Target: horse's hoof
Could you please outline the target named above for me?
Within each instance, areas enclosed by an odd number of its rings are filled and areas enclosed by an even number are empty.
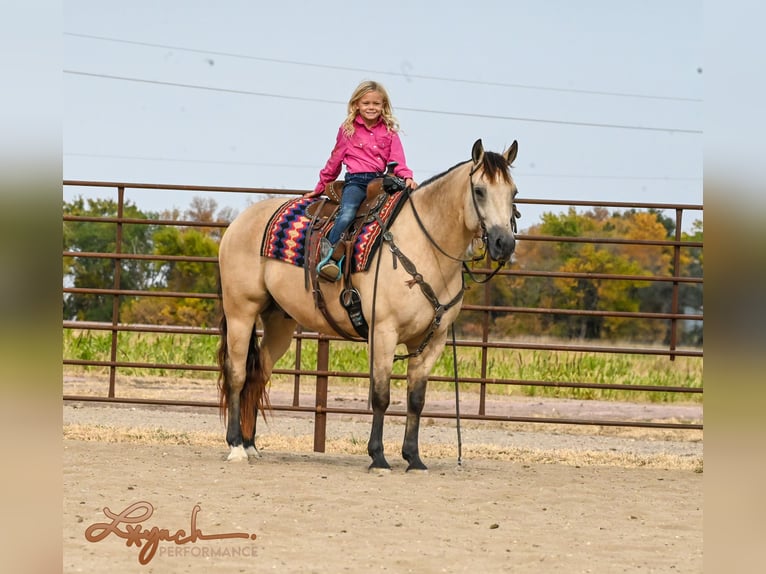
[[[421,467],[408,467],[405,471],[409,474],[428,474],[428,470],[427,467],[423,466]]]
[[[244,461],[248,460],[248,455],[243,446],[239,445],[237,446],[232,446],[229,454],[226,461]]]
[[[260,458],[261,456],[260,452],[259,452],[255,446],[252,445],[247,447],[246,446],[245,450],[247,457],[252,458]]]
[[[384,467],[376,467],[370,466],[368,469],[368,473],[372,474],[383,475],[387,475],[391,473],[391,469],[389,466],[388,468]]]

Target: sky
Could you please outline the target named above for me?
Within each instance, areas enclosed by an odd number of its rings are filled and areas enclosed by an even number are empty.
[[[520,198],[703,204],[703,3],[689,0],[626,2],[580,0],[437,2],[390,1],[385,3],[286,0],[281,2],[229,1],[225,2],[64,0],[63,9],[62,67],[63,177],[71,180],[298,189],[311,190],[332,148],[351,93],[360,80],[382,81],[389,93],[410,168],[419,182],[469,158],[473,142],[480,137],[486,149],[500,152],[517,139],[520,148],[513,172]],[[128,198],[146,211],[188,207],[190,192],[128,191]],[[562,212],[565,208],[523,205],[521,229],[536,223],[542,211]],[[214,196],[220,205],[241,210],[252,197],[230,194]],[[64,189],[65,201],[76,195],[114,197],[114,192]],[[685,215],[685,228],[702,214]]]

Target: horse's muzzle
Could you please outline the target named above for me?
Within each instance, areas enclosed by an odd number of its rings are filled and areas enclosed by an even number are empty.
[[[515,249],[516,241],[512,232],[508,227],[493,226],[488,231],[488,246],[490,257],[496,261],[505,262],[509,260]]]

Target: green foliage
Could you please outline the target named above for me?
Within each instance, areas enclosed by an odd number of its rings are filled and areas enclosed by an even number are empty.
[[[116,249],[117,231],[116,223],[86,222],[63,222],[63,250],[72,252],[114,253]],[[76,257],[64,258],[64,277],[73,287],[107,289],[114,288],[115,267],[117,260],[108,258]],[[63,306],[63,314],[66,319],[101,321],[112,320],[112,296],[89,295],[85,296],[65,296]],[[117,217],[117,201],[91,198],[86,201],[80,197],[70,202],[63,202],[64,215],[99,217]],[[156,227],[150,225],[123,224],[121,252],[134,254],[151,252],[151,237]],[[120,284],[123,289],[138,290],[147,288],[152,281],[151,266],[147,262],[124,259],[121,263]],[[153,219],[156,215],[143,213],[127,200],[124,206],[124,216],[130,218]]]
[[[188,297],[179,299],[145,297],[125,305],[121,312],[125,322],[201,326],[214,326],[217,322],[220,312],[216,300]],[[215,293],[217,289],[217,267],[215,263],[192,261],[163,261],[155,264],[160,278],[151,289],[158,291],[164,290],[187,293]],[[218,243],[211,237],[194,228],[162,227],[153,236],[154,254],[171,256],[182,255],[201,257],[217,257]]]
[[[555,313],[461,312],[456,325],[461,336],[479,338],[487,321],[492,339],[529,335],[592,340],[605,339],[668,344],[670,333],[670,321],[600,316],[600,313],[615,311],[669,313],[676,288],[681,312],[698,313],[702,305],[702,284],[672,283],[648,279],[673,274],[673,247],[603,243],[520,240],[513,267],[524,270],[577,273],[583,276],[570,279],[555,276],[537,277],[499,275],[486,286],[469,285],[465,303],[533,309],[585,310],[595,312],[588,315]],[[194,293],[207,294],[217,293],[217,264],[209,262],[121,260],[120,288],[147,292],[144,297],[120,297],[120,321],[126,323],[202,326],[216,326],[220,307],[215,299],[194,297]],[[123,209],[126,218],[178,220],[178,226],[124,224],[122,251],[127,253],[216,258],[221,226],[187,226],[181,219],[210,224],[230,221],[236,214],[228,208],[218,210],[215,200],[194,198],[186,212],[176,209],[160,214],[142,212],[128,201]],[[675,221],[657,210],[614,212],[600,207],[580,214],[572,207],[562,214],[544,213],[540,223],[524,231],[531,236],[648,240],[674,239]],[[66,286],[113,289],[116,259],[71,256],[63,259],[64,282]],[[116,244],[115,223],[65,222],[63,230],[64,250],[74,252],[114,252]],[[65,319],[111,321],[113,296],[66,295],[62,304]],[[114,218],[117,213],[116,201],[76,199],[64,204],[64,214]],[[681,248],[680,276],[700,277],[704,274],[702,248]],[[702,339],[701,324],[680,321],[680,344],[699,344]],[[702,241],[702,221],[696,221],[691,232],[682,234],[685,241]],[[184,298],[150,296],[162,290],[190,294]],[[632,276],[628,279],[596,279],[595,274]]]
[[[118,361],[135,363],[214,366],[219,340],[218,335],[166,334],[131,332],[120,332],[118,336]],[[103,331],[71,330],[65,329],[63,339],[63,357],[70,359],[97,361],[109,361],[111,349],[111,333]],[[131,376],[153,375],[160,376],[178,376],[182,371],[166,369],[151,369],[132,367],[122,367],[119,373]],[[197,377],[211,379],[217,378],[217,373],[195,371]],[[88,372],[103,373],[108,372],[108,367],[87,367]]]
[[[572,382],[625,385],[622,390],[535,386],[528,384],[487,384],[487,391],[492,394],[588,399],[660,402],[698,402],[702,400],[701,394],[681,394],[662,391],[631,391],[631,386],[644,385],[695,389],[702,387],[702,358],[678,357],[673,362],[662,356],[560,351],[488,349],[487,358],[487,376],[497,379],[515,381]],[[217,335],[154,334],[125,332],[118,335],[119,361],[142,363],[215,366],[219,339]],[[365,345],[333,341],[331,345],[329,371],[359,374],[355,377],[333,378],[333,384],[367,387],[368,375],[367,351]],[[64,330],[64,357],[71,359],[94,360],[108,360],[112,334],[105,332]],[[461,347],[457,351],[458,373],[461,378],[481,377],[481,350]],[[451,347],[447,347],[439,358],[432,372],[432,377],[452,378],[454,371]],[[316,369],[317,341],[303,340],[300,369],[309,370]],[[120,368],[120,373],[129,376],[180,376],[183,370]],[[276,369],[295,369],[296,343],[276,364]],[[452,383],[431,381],[429,389],[452,390]],[[194,377],[213,381],[218,373],[194,371]],[[463,383],[460,389],[468,392],[478,392],[479,385]],[[394,364],[394,374],[405,374],[405,361]],[[406,388],[406,380],[392,380],[392,388]],[[93,367],[89,371],[106,374],[107,368]],[[276,378],[292,378],[292,375],[275,375]],[[307,377],[309,385],[313,383],[313,377]]]
[[[128,290],[215,294],[218,290],[216,262],[183,261],[149,261],[125,259],[121,261],[119,289]],[[216,258],[221,232],[220,226],[161,226],[150,224],[123,224],[122,253]],[[214,299],[193,297],[177,298],[144,296],[140,297],[122,296],[119,305],[120,321],[130,323],[205,326],[217,325],[219,314],[218,302]],[[64,222],[63,234],[64,250],[73,252],[114,253],[116,249],[116,224],[109,222]],[[64,280],[66,285],[83,288],[115,289],[115,258],[64,257]],[[64,319],[107,321],[112,319],[113,296],[69,294],[64,297]],[[97,199],[84,200],[80,197],[63,205],[64,215],[96,217],[117,217],[117,201]],[[217,203],[213,200],[194,197],[184,215],[189,221],[217,223],[230,221],[237,214],[229,208],[221,209],[216,216]],[[142,212],[127,200],[123,209],[124,217],[152,221],[160,218],[159,214]],[[177,209],[160,214],[162,219],[179,220],[181,214]]]

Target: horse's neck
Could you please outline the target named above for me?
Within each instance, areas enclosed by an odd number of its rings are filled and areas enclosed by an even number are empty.
[[[468,181],[468,170],[463,168],[456,168],[454,171],[416,190],[412,197],[413,206],[429,235],[438,246],[452,256],[458,258],[463,257],[473,235],[466,228],[464,211],[465,201],[465,192]]]

